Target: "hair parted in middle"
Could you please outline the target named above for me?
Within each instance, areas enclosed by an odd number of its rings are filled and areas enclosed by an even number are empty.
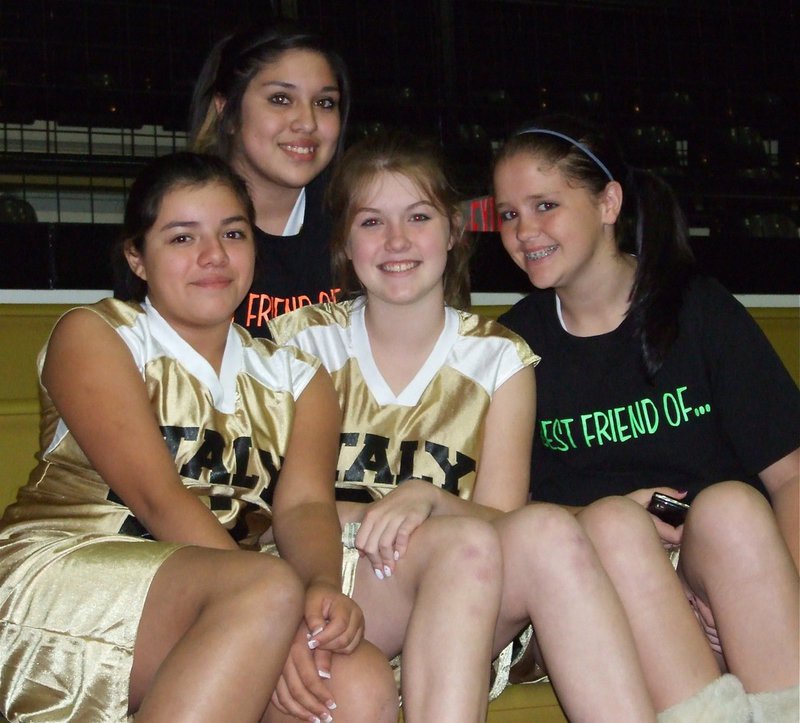
[[[453,246],[448,254],[444,275],[444,296],[446,305],[465,310],[470,306],[469,263],[472,249],[469,234],[465,233],[459,194],[449,180],[441,147],[433,141],[401,130],[390,130],[366,137],[350,147],[336,165],[328,187],[326,197],[333,221],[330,246],[334,278],[341,289],[341,299],[363,294],[363,289],[347,256],[347,247],[352,223],[369,185],[381,172],[401,175],[410,180],[426,200],[448,219]]]
[[[350,100],[350,81],[346,66],[340,55],[325,44],[319,36],[293,23],[282,22],[263,27],[245,29],[225,36],[215,44],[207,56],[194,87],[189,114],[189,130],[190,146],[195,151],[213,153],[230,161],[236,134],[240,129],[242,99],[250,82],[265,66],[278,61],[284,52],[292,50],[304,50],[317,53],[325,58],[338,84],[340,97],[339,106],[341,130],[336,154],[342,153]],[[220,113],[217,109],[216,98],[224,99],[224,107]]]

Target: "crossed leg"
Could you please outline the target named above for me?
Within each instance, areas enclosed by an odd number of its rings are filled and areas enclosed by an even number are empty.
[[[286,563],[274,557],[252,552],[217,550],[187,546],[176,551],[162,564],[149,589],[136,639],[130,686],[130,711],[136,711],[136,721],[181,721],[187,723],[200,720],[255,721],[262,716],[282,669],[292,639],[303,613],[304,588]]]

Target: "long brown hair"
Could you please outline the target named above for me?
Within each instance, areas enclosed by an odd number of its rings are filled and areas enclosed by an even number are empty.
[[[678,335],[678,319],[686,289],[696,273],[694,256],[688,241],[688,229],[683,212],[671,187],[652,172],[627,166],[618,147],[606,133],[582,119],[564,115],[546,116],[516,131],[497,154],[494,163],[495,168],[506,159],[521,153],[559,169],[569,183],[597,196],[604,190],[610,179],[619,182],[623,190],[623,202],[613,231],[619,252],[637,256],[637,268],[628,314],[634,319],[641,350],[643,367],[648,378],[652,380]]]
[[[440,146],[431,141],[402,131],[391,131],[368,137],[350,147],[336,166],[327,191],[327,199],[333,219],[333,226],[330,245],[334,277],[344,297],[359,295],[364,292],[346,252],[351,225],[365,190],[377,175],[383,172],[397,173],[408,178],[449,221],[453,246],[449,252],[444,273],[444,297],[447,304],[455,308],[466,309],[470,303],[469,262],[472,251],[469,236],[465,234],[459,196],[447,176]]]
[[[216,43],[207,56],[194,87],[189,116],[190,147],[195,151],[212,153],[230,161],[235,137],[241,126],[241,111],[242,99],[250,82],[265,66],[278,61],[283,53],[290,50],[305,50],[317,53],[326,59],[337,81],[340,96],[339,109],[341,130],[336,154],[342,152],[350,101],[350,82],[346,66],[339,54],[327,46],[320,37],[293,24],[283,23],[254,29],[250,28],[224,37]],[[215,101],[216,96],[225,100],[224,107],[218,113]]]

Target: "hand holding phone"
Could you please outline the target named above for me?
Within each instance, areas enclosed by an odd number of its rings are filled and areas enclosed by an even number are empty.
[[[675,527],[681,526],[684,522],[690,506],[689,504],[659,492],[655,492],[652,496],[647,508],[648,512],[654,515],[663,521]]]

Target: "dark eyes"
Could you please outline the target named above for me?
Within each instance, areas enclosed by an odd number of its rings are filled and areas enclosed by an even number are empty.
[[[338,106],[338,102],[335,98],[329,97],[324,97],[314,101],[314,105],[325,110],[335,110]],[[284,106],[291,105],[292,100],[288,95],[281,93],[277,93],[269,96],[269,102],[275,105]]]
[[[431,219],[430,215],[423,213],[414,213],[409,217],[409,221],[419,223],[428,221]],[[375,217],[369,217],[362,220],[359,224],[362,227],[373,227],[379,225],[381,222],[379,218]]]
[[[558,207],[558,204],[554,202],[542,201],[535,205],[535,211],[540,213],[550,211]],[[517,211],[511,210],[498,211],[498,217],[501,222],[509,222],[514,220],[518,215]]]
[[[245,240],[249,238],[248,232],[246,230],[238,229],[233,229],[222,232],[223,238],[231,240]],[[180,245],[188,243],[194,240],[194,237],[190,234],[178,234],[170,239],[169,243],[172,244]]]

